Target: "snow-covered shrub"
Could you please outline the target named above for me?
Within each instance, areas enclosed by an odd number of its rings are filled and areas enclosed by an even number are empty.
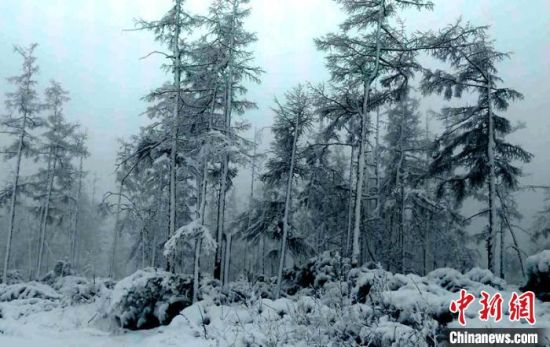
[[[271,296],[270,290],[274,287],[267,289],[264,282],[258,282],[255,284],[248,282],[245,278],[241,278],[236,281],[230,282],[223,288],[220,281],[210,278],[206,278],[202,280],[199,292],[198,299],[202,301],[207,301],[217,306],[235,303],[242,303],[246,304],[255,300]],[[266,293],[266,290],[270,291]]]
[[[153,328],[162,325],[169,324],[174,317],[184,308],[190,305],[192,301],[193,282],[190,277],[149,268],[140,270],[118,282],[113,290],[110,313],[120,327],[136,330]]]
[[[7,285],[19,283],[23,282],[23,277],[19,270],[8,270],[7,275]],[[3,279],[4,278],[0,277],[0,284],[2,283]]]
[[[316,257],[312,257],[301,267],[296,266],[292,269],[286,270],[283,275],[282,291],[288,295],[293,295],[305,288],[315,289],[320,289],[327,283],[340,281],[349,263],[348,259],[341,258],[338,252],[331,252],[327,251]]]
[[[261,275],[256,277],[256,279],[253,284],[254,290],[256,294],[259,298],[266,299],[273,299],[273,289],[276,285],[276,277],[270,277]]]
[[[351,298],[354,303],[365,303],[371,291],[375,293],[381,293],[381,292],[389,289],[389,285],[392,283],[394,275],[380,268],[374,269],[370,269],[365,267],[351,269],[348,273],[347,281],[351,284]]]
[[[222,304],[221,294],[222,288],[221,281],[214,279],[210,277],[206,277],[201,279],[201,283],[199,288],[199,292],[197,298],[200,301],[208,301],[218,306]]]
[[[465,276],[456,269],[448,268],[439,268],[434,270],[427,274],[426,278],[431,281],[440,286],[454,293],[458,292],[462,289],[467,288],[472,288],[477,286],[473,281]]]
[[[67,276],[63,277],[58,277],[52,287],[64,296],[71,304],[92,302],[99,290],[100,283],[95,283],[90,281],[83,277],[73,276]]]
[[[42,276],[41,282],[45,283],[51,286],[56,282],[58,278],[68,276],[74,275],[74,271],[72,270],[72,266],[70,263],[63,261],[58,261],[55,265],[53,270],[48,272],[43,278]]]
[[[383,319],[376,326],[366,327],[363,328],[359,340],[355,342],[359,345],[378,347],[383,347],[387,346],[398,347],[407,347],[411,346],[420,347],[425,347],[434,345],[433,343],[429,343],[424,332],[403,324],[389,320]]]
[[[240,278],[239,280],[229,283],[223,291],[226,297],[227,303],[245,303],[249,302],[257,297],[257,293],[255,292],[255,288],[247,281],[243,278]]]
[[[486,269],[482,269],[478,267],[476,267],[464,274],[468,279],[481,284],[490,286],[497,289],[502,290],[506,286],[506,282],[502,279],[494,275],[490,270]]]
[[[526,291],[533,291],[541,301],[550,301],[550,250],[545,250],[527,258],[526,263],[526,268],[527,282],[525,286],[520,289]]]
[[[50,300],[57,300],[61,298],[61,295],[58,293],[51,287],[42,283],[34,282],[30,282],[26,283],[20,283],[9,285],[0,285],[0,302],[36,298]]]

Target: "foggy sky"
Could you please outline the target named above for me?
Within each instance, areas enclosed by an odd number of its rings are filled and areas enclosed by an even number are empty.
[[[123,31],[133,28],[133,18],[157,19],[171,6],[168,0],[0,0],[0,113],[4,113],[4,92],[11,90],[3,78],[19,73],[21,59],[13,53],[13,44],[27,45],[33,42],[39,43],[36,53],[40,70],[40,91],[45,88],[49,79],[57,79],[71,94],[71,100],[66,108],[66,117],[72,121],[78,120],[88,131],[91,155],[85,169],[98,173],[98,195],[112,187],[115,154],[118,149],[117,138],[137,134],[139,127],[147,123],[146,117],[140,115],[147,105],[139,99],[169,79],[159,68],[162,61],[160,57],[140,58],[158,47],[150,33]],[[514,52],[512,59],[499,66],[505,85],[523,92],[526,99],[513,105],[507,113],[512,121],[526,121],[527,128],[510,137],[513,142],[518,142],[535,155],[533,162],[524,168],[528,176],[523,181],[527,184],[550,184],[550,118],[547,114],[550,107],[550,15],[550,0],[517,1],[497,0],[435,0],[435,11],[405,16],[409,30],[422,30],[439,28],[454,21],[460,16],[478,25],[489,25],[498,49]],[[273,98],[300,82],[321,82],[328,78],[322,54],[315,49],[313,39],[336,29],[343,16],[332,0],[251,0],[252,12],[247,25],[250,30],[256,32],[259,40],[255,46],[257,64],[265,70],[262,85],[250,85],[249,98],[257,102],[260,108],[245,115],[255,126],[262,127],[271,124]],[[519,197],[521,209],[527,216],[541,207],[542,194],[526,193]],[[185,7],[195,13],[204,13],[209,0],[188,0]],[[439,97],[429,97],[421,108],[438,110],[442,104]],[[12,169],[13,163],[0,162],[0,180]]]

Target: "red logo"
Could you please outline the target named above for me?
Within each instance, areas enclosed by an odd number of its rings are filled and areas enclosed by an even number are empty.
[[[480,301],[482,308],[479,312],[479,316],[481,321],[488,321],[489,317],[493,317],[496,322],[499,322],[502,318],[502,304],[503,300],[501,294],[499,293],[496,294],[491,298],[490,294],[484,291],[481,291],[481,295],[482,297]]]
[[[508,304],[510,321],[518,321],[524,318],[529,324],[534,325],[536,320],[534,304],[535,300],[535,296],[533,292],[529,291],[519,295],[514,291]],[[480,320],[487,321],[492,317],[495,322],[499,322],[502,318],[503,312],[502,310],[503,300],[501,293],[497,293],[493,296],[482,290],[479,302],[483,308],[478,312]],[[458,313],[458,321],[461,326],[466,326],[465,316],[465,312],[475,299],[474,295],[469,293],[465,290],[461,288],[459,299],[451,301],[449,310],[453,313]]]
[[[465,324],[465,312],[468,307],[474,300],[475,296],[471,294],[468,294],[466,290],[462,289],[460,291],[460,296],[459,300],[451,301],[450,306],[450,311],[453,313],[459,313],[459,322],[463,327]]]
[[[531,325],[535,325],[535,311],[534,304],[535,296],[533,292],[529,291],[519,295],[515,292],[513,292],[511,299],[509,303],[510,321],[518,321],[523,318]]]

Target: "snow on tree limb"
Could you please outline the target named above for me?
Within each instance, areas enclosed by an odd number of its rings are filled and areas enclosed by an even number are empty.
[[[184,242],[189,242],[198,239],[202,239],[202,247],[206,252],[210,252],[216,250],[216,241],[212,237],[208,228],[200,224],[196,219],[188,224],[179,228],[174,235],[169,238],[164,247],[164,251],[163,252],[164,256],[168,257],[171,255],[176,253],[178,243],[181,239]]]

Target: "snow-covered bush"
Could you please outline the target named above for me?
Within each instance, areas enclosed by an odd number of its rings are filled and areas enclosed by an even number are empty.
[[[36,298],[50,300],[57,300],[61,298],[61,295],[58,293],[51,287],[42,283],[34,282],[30,282],[26,283],[20,283],[9,285],[0,285],[0,302]]]
[[[19,283],[23,282],[23,277],[19,270],[8,270],[7,275],[7,285]],[[1,284],[3,280],[1,276],[0,277],[0,284]]]
[[[391,346],[394,347],[407,347],[411,346],[420,347],[425,347],[434,345],[433,343],[429,343],[426,335],[422,330],[418,330],[406,325],[385,319],[382,319],[376,326],[364,327],[361,332],[360,339],[356,340],[357,344],[366,346],[379,347]]]
[[[505,281],[497,276],[494,275],[490,270],[486,269],[482,269],[478,267],[474,267],[464,275],[469,279],[480,284],[487,285],[500,290],[504,289],[506,285]]]
[[[58,261],[55,265],[53,270],[48,272],[43,278],[42,276],[41,282],[45,283],[51,286],[56,282],[58,278],[68,276],[74,275],[74,271],[72,270],[72,266],[70,263],[63,261]]]
[[[113,291],[110,309],[110,316],[114,318],[117,324],[121,327],[134,330],[139,329],[147,329],[168,324],[184,308],[192,303],[193,280],[189,277],[149,268],[140,270],[118,282]]]
[[[439,268],[434,270],[427,274],[426,278],[431,281],[440,286],[454,293],[458,292],[462,289],[475,287],[476,285],[473,281],[465,276],[456,269],[448,268]]]
[[[68,300],[70,304],[91,302],[99,291],[99,286],[102,284],[92,282],[83,277],[73,276],[66,276],[64,277],[58,277],[52,287],[55,289]]]
[[[545,250],[527,258],[526,263],[527,284],[521,289],[525,291],[533,291],[541,301],[550,301],[550,250]]]
[[[276,277],[270,277],[261,275],[256,277],[256,279],[253,284],[254,290],[258,297],[265,299],[269,298],[273,299],[273,289],[276,285]]]
[[[382,269],[370,269],[365,267],[350,269],[347,279],[351,286],[351,298],[353,303],[365,303],[369,294],[371,293],[371,288],[374,292],[379,293],[387,289],[393,278],[393,274]]]
[[[302,290],[307,288],[314,289],[320,289],[327,283],[340,281],[349,263],[347,259],[341,258],[337,252],[329,252],[327,251],[316,257],[312,257],[301,267],[296,266],[292,269],[286,270],[283,275],[282,291],[288,295],[293,295]]]
[[[217,306],[235,303],[242,303],[246,304],[252,301],[255,301],[261,298],[271,297],[271,292],[275,282],[274,279],[271,287],[262,281],[258,281],[253,284],[249,282],[244,278],[240,278],[237,280],[229,283],[223,288],[220,281],[210,278],[204,278],[201,282],[198,299],[202,301],[206,301]]]

